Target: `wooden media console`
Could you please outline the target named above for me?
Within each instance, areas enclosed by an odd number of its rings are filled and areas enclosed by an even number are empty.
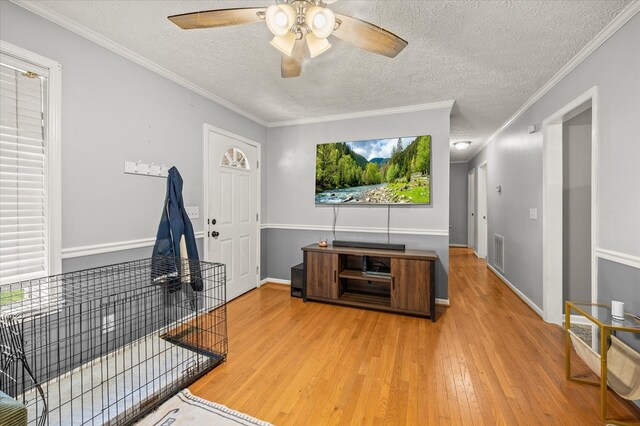
[[[363,308],[428,317],[435,321],[435,263],[438,257],[434,251],[426,250],[406,250],[402,251],[345,247],[322,247],[315,244],[301,248],[304,252],[303,297],[304,301],[310,300]],[[365,270],[363,263],[383,266],[373,270]]]

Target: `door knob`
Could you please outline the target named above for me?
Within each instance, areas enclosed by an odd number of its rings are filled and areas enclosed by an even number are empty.
[[[212,231],[211,233],[211,237],[216,238],[218,238],[219,234],[220,233],[216,231]]]

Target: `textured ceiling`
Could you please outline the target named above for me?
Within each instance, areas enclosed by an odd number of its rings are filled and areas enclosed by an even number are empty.
[[[331,6],[334,11],[369,21],[392,31],[408,41],[409,45],[397,58],[391,59],[360,50],[332,37],[333,48],[324,54],[305,63],[302,78],[284,79],[280,78],[280,54],[269,45],[270,33],[264,23],[225,28],[183,31],[165,19],[168,15],[219,8],[271,5],[273,1],[98,1],[58,0],[37,3],[39,7],[59,13],[122,45],[267,122],[275,122],[453,100],[457,101],[452,114],[451,141],[467,139],[478,145],[483,142],[626,6],[628,1],[432,1],[389,0],[373,1],[341,0]],[[465,159],[465,152],[452,150],[452,161]]]

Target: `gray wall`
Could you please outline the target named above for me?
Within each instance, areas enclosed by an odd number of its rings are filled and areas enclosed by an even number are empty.
[[[598,303],[610,304],[612,300],[623,301],[625,304],[624,308],[625,312],[632,313],[636,315],[640,315],[640,268],[636,268],[604,259],[598,259]],[[640,351],[640,334],[636,333],[622,332],[617,332],[616,335],[622,340],[638,351]],[[640,399],[633,402],[640,407]]]
[[[450,200],[449,219],[449,244],[456,245],[467,245],[467,234],[468,224],[467,220],[468,210],[468,163],[457,163],[450,165],[450,192],[449,196]]]
[[[208,123],[261,143],[266,141],[266,128],[249,120],[61,27],[7,1],[0,1],[0,39],[62,63],[62,139],[62,249],[155,237],[166,192],[166,179],[123,174],[123,161],[129,160],[177,166],[185,182],[183,193],[186,205],[203,207],[203,124]],[[30,322],[32,338],[39,340],[37,333],[48,333],[48,342],[60,342],[47,347],[45,341],[33,347],[35,357],[45,358],[48,363],[38,362],[40,380],[59,374],[163,326],[162,308],[150,313],[141,306],[162,306],[161,294],[151,288],[148,294],[121,293],[119,302],[113,296],[107,301],[85,303]],[[150,257],[152,246],[97,255],[64,259],[62,271],[67,272]],[[107,308],[116,312],[116,328],[119,338],[103,343],[100,323]],[[83,279],[91,275],[81,274],[71,280],[75,289],[92,283]],[[59,365],[56,357],[72,353],[78,355]],[[201,219],[192,221],[196,232],[204,230]],[[198,247],[202,255],[202,239],[198,239]],[[103,272],[100,279],[107,283],[108,277]],[[129,280],[135,287],[140,281]]]
[[[622,301],[626,304],[624,305],[625,312],[635,313],[636,315],[640,313],[640,269],[618,263],[605,259],[599,259],[598,263],[599,303],[610,304],[612,300]],[[640,352],[640,334],[623,333],[622,335],[617,335]]]
[[[590,108],[577,116],[563,123],[563,300],[584,301],[591,302],[591,176],[591,153],[592,109]]]
[[[296,126],[272,128],[268,130],[267,159],[268,165],[266,186],[268,191],[266,229],[263,233],[266,237],[268,248],[266,276],[271,278],[290,279],[289,268],[302,260],[301,246],[318,241],[319,235],[332,239],[331,230],[333,214],[332,206],[315,206],[315,159],[316,145],[320,143],[430,134],[432,138],[432,206],[391,206],[391,229],[405,229],[407,233],[418,230],[427,234],[434,230],[437,235],[413,235],[399,234],[390,236],[392,242],[406,243],[408,247],[436,248],[439,258],[436,292],[438,298],[447,298],[448,271],[449,179],[449,109],[442,109]],[[338,232],[337,239],[386,240],[386,234],[374,232],[386,231],[387,209],[381,206],[344,206],[339,209],[337,228],[367,228],[367,232]],[[311,232],[307,229],[321,229]]]
[[[469,162],[470,169],[488,159],[489,262],[493,263],[491,256],[493,249],[492,234],[497,233],[505,236],[505,277],[537,305],[542,307],[542,132],[527,134],[527,126],[534,124],[540,130],[542,121],[597,84],[599,92],[599,136],[600,152],[597,162],[598,220],[596,224],[599,236],[598,247],[633,256],[640,256],[640,222],[637,218],[640,207],[637,178],[637,162],[640,157],[640,142],[637,125],[640,114],[640,57],[637,53],[637,42],[640,38],[640,15],[636,15],[626,24],[501,133]],[[609,297],[621,299],[625,296],[630,304],[638,302],[638,294],[630,290],[638,287],[638,282],[620,281],[612,282]],[[529,220],[529,208],[538,208],[538,220]],[[498,184],[503,186],[502,196],[492,189]]]
[[[9,2],[1,1],[0,39],[62,63],[62,247],[66,248],[155,237],[166,190],[166,179],[123,174],[124,160],[173,165],[179,169],[185,182],[184,193],[186,205],[203,207],[203,172],[202,168],[203,124],[208,123],[261,143],[266,141],[266,128],[180,86],[78,35]],[[65,262],[64,270],[84,266],[75,260]],[[196,232],[204,229],[202,219],[192,221]],[[151,248],[133,254],[150,254]],[[90,259],[90,264],[95,265],[95,259]]]

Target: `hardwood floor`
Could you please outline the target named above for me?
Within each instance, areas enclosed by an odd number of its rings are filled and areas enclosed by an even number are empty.
[[[563,330],[545,323],[467,249],[450,249],[449,308],[438,307],[438,321],[315,303],[289,297],[289,286],[268,284],[228,303],[229,360],[190,387],[194,394],[278,425],[308,424],[515,425],[598,425],[598,389],[566,381],[564,375]],[[610,393],[610,413],[620,418],[631,418],[635,415],[622,400]]]

